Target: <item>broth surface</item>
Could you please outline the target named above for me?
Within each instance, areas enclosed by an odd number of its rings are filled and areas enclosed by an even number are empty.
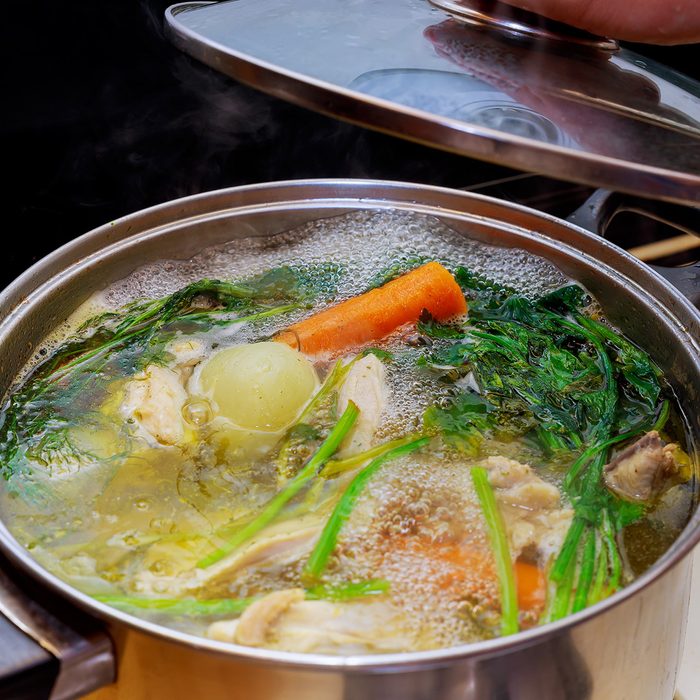
[[[549,263],[519,249],[497,248],[470,240],[431,217],[394,211],[360,212],[320,220],[272,237],[253,237],[204,251],[190,260],[150,263],[94,297],[47,341],[3,407],[0,513],[16,538],[43,566],[77,588],[119,608],[177,629],[239,643],[298,651],[343,654],[420,650],[471,642],[505,633],[506,596],[492,522],[473,472],[485,468],[495,500],[517,589],[516,626],[522,630],[597,601],[645,570],[667,549],[689,519],[694,493],[683,422],[664,378],[648,374],[644,352],[605,337],[607,326],[593,300],[552,312],[538,300],[573,283]],[[361,347],[310,355],[271,341],[279,331],[435,260],[461,279],[470,309],[466,317],[439,322],[427,315]],[[533,310],[563,325],[580,323],[570,337],[552,331],[553,345],[529,344],[526,354],[537,369],[546,361],[564,376],[578,362],[574,381],[544,390],[541,407],[530,392],[541,376],[511,394],[484,389],[494,347],[475,359],[476,342],[518,342],[517,316]],[[653,496],[621,498],[602,477],[644,435],[657,428],[670,467],[654,476]],[[304,471],[341,423],[350,401],[358,404],[360,416],[340,443],[303,484]],[[310,573],[310,563],[335,516],[341,524],[320,572]],[[567,475],[591,448],[580,473],[598,469],[601,477],[578,491]],[[588,518],[567,569],[561,559],[577,518]],[[606,370],[618,380],[616,406],[606,414]],[[598,522],[586,509],[594,490],[605,514]],[[576,406],[573,418],[551,414],[560,391],[563,406]],[[296,483],[302,484],[265,522],[261,518]],[[341,517],[337,508],[352,486],[358,493]],[[178,293],[194,283],[202,286],[177,307]],[[362,437],[359,425],[377,408],[378,417]],[[507,300],[523,299],[508,317],[501,313]],[[215,305],[234,290],[230,308]],[[360,487],[355,485],[365,469],[373,470]],[[603,434],[589,416],[612,428]],[[390,458],[375,467],[373,459],[391,452]],[[610,368],[590,360],[606,355]],[[499,335],[499,322],[515,336]]]

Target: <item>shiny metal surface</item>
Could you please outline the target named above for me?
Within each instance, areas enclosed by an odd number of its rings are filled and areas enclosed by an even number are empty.
[[[233,0],[215,3],[185,3],[168,8],[165,25],[173,42],[182,50],[222,72],[273,95],[323,113],[449,151],[555,177],[681,203],[700,202],[700,84],[626,50],[615,53],[549,41],[528,41],[453,20],[424,0]]]
[[[0,548],[13,562],[53,591],[108,622],[120,649],[120,683],[104,697],[157,697],[158,684],[170,684],[173,697],[231,697],[235,683],[245,698],[380,698],[409,700],[506,698],[514,700],[573,698],[655,700],[671,698],[682,645],[689,581],[689,553],[700,538],[700,514],[696,511],[689,526],[656,566],[613,597],[564,620],[506,638],[428,652],[340,658],[289,653],[224,644],[167,629],[125,614],[91,599],[44,570],[0,523]],[[301,181],[234,188],[175,201],[117,220],[66,245],[37,264],[0,295],[0,391],[4,391],[43,336],[91,294],[153,259],[187,258],[202,248],[253,235],[264,237],[311,220],[358,209],[396,208],[436,215],[464,235],[498,245],[523,248],[549,259],[596,294],[610,319],[653,354],[676,389],[694,436],[700,435],[700,347],[700,315],[667,282],[620,249],[579,228],[538,212],[481,196],[433,187],[366,181]]]
[[[0,568],[0,613],[57,659],[59,666],[58,675],[49,696],[50,700],[71,700],[113,682],[116,675],[116,662],[112,641],[105,632],[95,622],[79,630],[74,619],[66,623],[28,596]]]
[[[700,237],[700,210],[694,207],[687,207],[646,200],[641,201],[606,190],[597,190],[592,196],[567,218],[569,222],[603,236],[614,217],[621,212],[634,212],[688,234]],[[700,262],[685,266],[673,267],[650,265],[653,269],[676,288],[687,299],[695,306],[700,308]]]
[[[494,29],[515,36],[551,41],[558,41],[575,46],[606,51],[616,51],[620,48],[616,40],[593,35],[524,10],[493,0],[428,0],[432,5],[443,10],[459,21],[478,26]]]

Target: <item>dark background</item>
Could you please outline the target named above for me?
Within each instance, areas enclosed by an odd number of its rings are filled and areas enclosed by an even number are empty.
[[[38,258],[68,240],[110,220],[158,202],[206,190],[245,183],[300,177],[371,177],[419,181],[458,187],[507,176],[514,171],[438,152],[338,122],[267,97],[214,72],[171,47],[162,34],[162,13],[171,2],[152,0],[71,0],[62,3],[22,0],[4,5],[2,20],[2,58],[5,106],[1,128],[5,171],[6,246],[0,273],[0,288]],[[700,47],[634,47],[641,52],[700,78]],[[490,193],[517,199],[513,191],[494,187]],[[570,207],[565,197],[552,210]]]

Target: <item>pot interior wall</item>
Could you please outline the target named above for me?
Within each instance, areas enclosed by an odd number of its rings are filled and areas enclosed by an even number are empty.
[[[551,261],[566,274],[583,284],[596,296],[608,318],[655,357],[674,387],[690,426],[691,438],[700,433],[697,389],[700,385],[699,355],[691,332],[697,332],[697,318],[663,283],[605,242],[567,226],[563,222],[499,202],[441,190],[417,189],[408,185],[397,191],[395,184],[378,189],[377,183],[366,185],[365,197],[356,197],[354,189],[346,192],[334,185],[326,199],[318,196],[319,184],[314,185],[314,198],[302,196],[275,201],[279,195],[260,187],[252,201],[233,202],[221,193],[212,193],[211,200],[201,197],[143,212],[89,234],[40,264],[3,294],[0,315],[0,392],[4,393],[27,361],[32,357],[43,338],[92,294],[121,279],[148,262],[166,259],[186,260],[204,248],[255,236],[270,236],[310,221],[360,209],[397,208],[436,215],[463,235],[494,245],[522,248]],[[697,512],[682,539],[697,540]],[[599,263],[597,251],[604,251],[611,266]],[[27,559],[27,554],[14,549],[15,558]],[[651,294],[658,296],[672,312],[667,311]]]
[[[211,214],[151,227],[151,216],[145,216],[131,224],[129,237],[93,251],[66,264],[65,269],[51,270],[55,274],[60,273],[7,315],[2,324],[8,329],[0,340],[3,350],[0,362],[0,391],[4,393],[46,335],[67,319],[74,310],[94,293],[125,277],[144,264],[165,259],[186,260],[205,248],[245,238],[270,236],[317,219],[335,216],[361,208],[396,207],[426,212],[426,207],[400,202],[358,202],[352,207],[338,207],[336,200],[310,202],[290,202],[250,209],[214,210]],[[580,282],[596,297],[607,317],[629,337],[646,349],[666,373],[677,392],[682,406],[697,405],[699,384],[693,380],[696,370],[696,349],[689,340],[683,323],[672,318],[632,280],[602,265],[597,261],[558,241],[508,223],[460,213],[427,210],[464,235],[493,245],[522,248],[549,260],[571,278]],[[700,412],[687,410],[686,418],[700,433]],[[536,229],[552,235],[551,220],[544,220]]]

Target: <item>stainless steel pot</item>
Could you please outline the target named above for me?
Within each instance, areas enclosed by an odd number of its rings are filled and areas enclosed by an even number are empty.
[[[111,641],[116,662],[118,685],[95,697],[154,698],[283,698],[444,700],[560,700],[664,700],[672,697],[684,636],[690,582],[690,551],[700,538],[700,514],[697,510],[680,538],[649,572],[609,599],[564,620],[506,638],[430,652],[340,658],[287,653],[222,644],[161,627],[110,608],[67,585],[39,566],[0,522],[0,550],[30,582],[17,586],[0,577],[0,611],[63,662],[53,697],[67,697],[112,680]],[[361,181],[295,181],[241,187],[189,197],[133,214],[88,233],[44,258],[0,295],[0,392],[4,392],[45,335],[93,293],[152,259],[188,258],[202,248],[250,236],[267,236],[305,222],[358,209],[394,208],[435,215],[467,237],[502,246],[522,248],[547,259],[588,288],[598,298],[609,318],[656,358],[673,385],[690,427],[692,439],[700,435],[700,315],[690,302],[663,277],[602,238],[575,225],[523,207],[459,191],[400,183]],[[75,606],[89,614],[78,631],[55,627],[55,619]],[[53,598],[48,617],[20,590],[27,586]],[[605,212],[600,202],[580,209],[578,219]],[[696,272],[688,269],[684,281],[697,289]],[[104,626],[104,633],[94,630],[95,619]]]

